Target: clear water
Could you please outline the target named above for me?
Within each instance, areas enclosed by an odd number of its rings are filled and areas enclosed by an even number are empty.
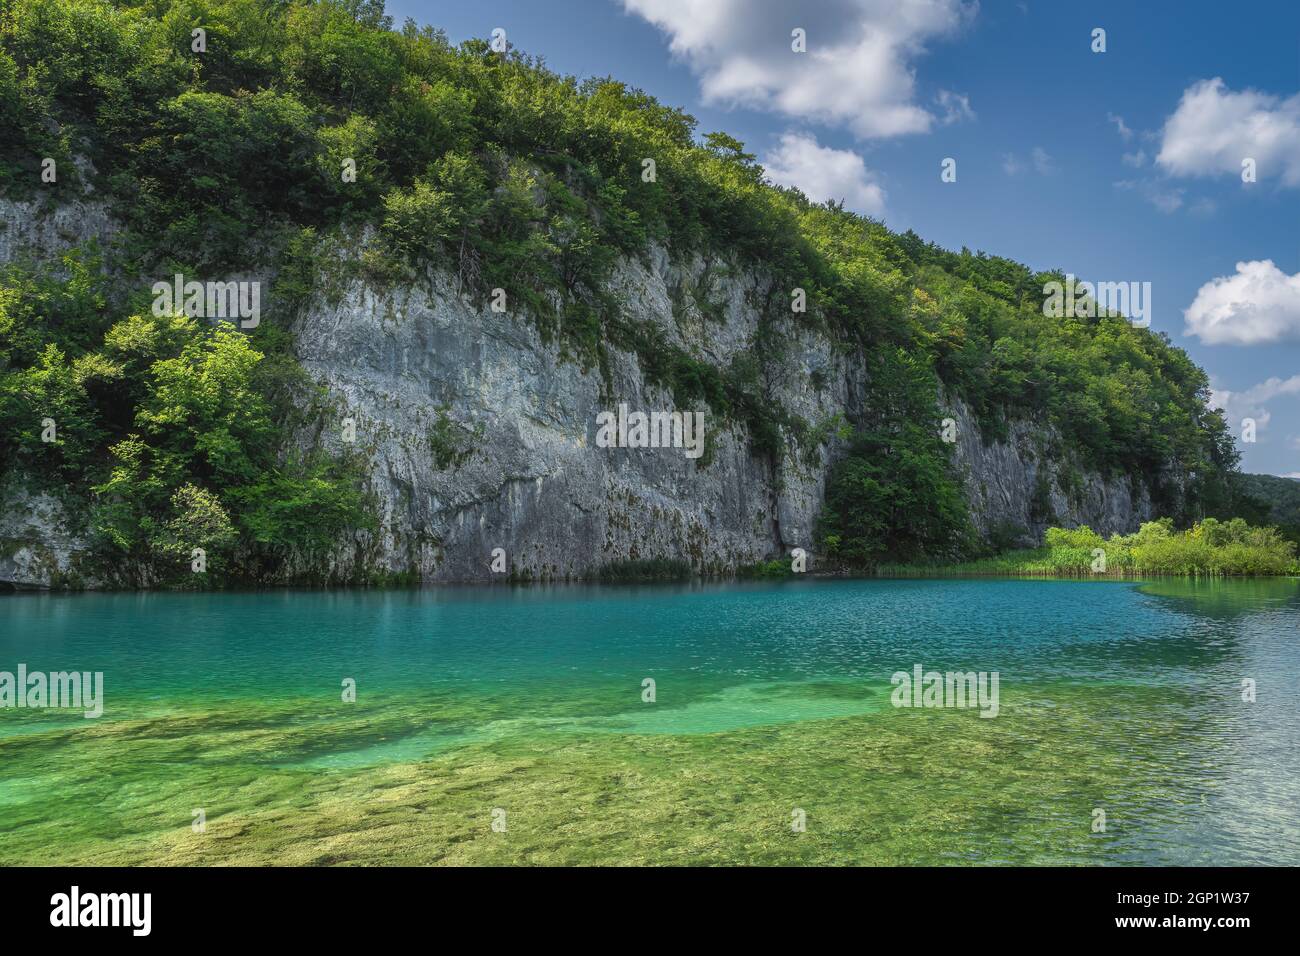
[[[65,710],[0,709],[0,863],[999,863],[1300,864],[1300,582],[1293,580],[1134,583],[1030,580],[809,581],[769,584],[628,588],[475,588],[385,592],[37,595],[0,597],[0,671],[103,671],[105,714],[95,721]],[[973,710],[892,708],[891,673],[924,669],[999,672],[1000,715],[988,720]],[[357,702],[342,701],[343,679],[356,680]],[[1242,678],[1256,681],[1256,701],[1242,701]],[[644,679],[655,680],[655,702],[641,700]],[[505,810],[506,831],[492,829],[493,810]],[[205,811],[206,831],[192,829],[194,809]],[[807,830],[790,826],[801,809]]]

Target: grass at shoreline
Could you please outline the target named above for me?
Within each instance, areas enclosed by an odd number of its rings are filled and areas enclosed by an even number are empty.
[[[1296,543],[1274,527],[1252,526],[1239,517],[1225,522],[1210,517],[1183,531],[1175,531],[1169,518],[1144,523],[1134,535],[1113,534],[1108,540],[1087,526],[1072,529],[1048,528],[1043,546],[957,562],[883,563],[873,566],[825,566],[811,569],[808,578],[1000,577],[1128,580],[1169,577],[1192,578],[1300,577]],[[733,572],[695,569],[687,560],[660,557],[609,562],[584,576],[540,578],[512,573],[504,584],[514,587],[548,586],[572,584],[629,585],[679,585],[683,583],[715,581],[775,581],[804,577],[786,556],[736,567]],[[426,585],[403,576],[369,581],[369,587],[421,588]],[[449,584],[470,584],[475,582],[445,582]]]
[[[1221,522],[1209,517],[1186,531],[1175,532],[1169,519],[1145,523],[1135,535],[1114,534],[1108,540],[1085,525],[1075,529],[1049,528],[1042,547],[1015,551],[970,561],[945,564],[880,564],[875,573],[882,577],[945,576],[1002,576],[1080,578],[1213,577],[1300,576],[1295,543],[1284,539],[1275,528],[1250,526],[1243,519]]]
[[[1120,580],[1139,581],[1164,578],[1177,579],[1193,578],[1236,579],[1264,578],[1275,579],[1300,578],[1300,571],[1294,570],[1280,574],[1166,572],[1109,569],[1104,572],[1098,572],[1051,568],[1017,563],[1021,556],[1041,555],[1046,549],[1028,549],[984,559],[947,565],[899,564],[883,565],[877,568],[873,576],[879,578],[981,578],[1080,580]]]

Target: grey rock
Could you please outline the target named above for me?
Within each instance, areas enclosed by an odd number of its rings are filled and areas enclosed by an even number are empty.
[[[723,573],[803,547],[815,568],[814,527],[824,494],[827,469],[840,450],[833,434],[811,448],[790,439],[775,467],[750,453],[744,428],[709,419],[712,454],[708,465],[691,461],[678,449],[611,449],[596,447],[596,415],[624,404],[647,412],[672,408],[672,397],[648,382],[634,353],[610,349],[608,377],[564,358],[557,343],[546,344],[525,316],[491,311],[458,294],[451,275],[434,274],[429,289],[407,288],[385,298],[357,283],[333,304],[317,300],[299,318],[294,335],[300,360],[337,401],[336,419],[319,430],[325,445],[337,447],[343,418],[357,421],[357,440],[372,465],[370,489],[379,503],[380,531],[358,536],[330,558],[334,572],[346,576],[360,560],[394,571],[413,569],[426,581],[490,581],[493,549],[504,549],[511,571],[534,578],[576,578],[611,562],[650,557],[684,558],[701,571]],[[953,461],[966,489],[974,524],[985,535],[1003,527],[1024,543],[1035,542],[1049,523],[1088,524],[1101,532],[1130,531],[1152,516],[1149,490],[1141,482],[1082,471],[1072,496],[1058,487],[1057,470],[1040,452],[1054,439],[1050,429],[1025,420],[1013,423],[1007,440],[985,444],[968,408],[958,400],[946,401],[959,430]],[[759,319],[752,297],[767,294],[760,279],[740,269],[698,259],[683,266],[655,248],[645,262],[623,262],[612,281],[632,322],[656,325],[673,342],[721,367],[753,348]],[[783,329],[784,355],[763,376],[776,403],[816,426],[857,416],[864,364],[792,315]],[[431,435],[441,414],[467,439],[465,460],[440,468]],[[710,315],[703,315],[682,286],[705,286]],[[1048,487],[1049,510],[1034,507],[1041,474]]]
[[[6,481],[0,495],[0,583],[21,589],[46,589],[54,587],[99,587],[107,583],[82,565],[87,551],[84,531],[79,522],[72,520],[61,503],[48,493],[29,491],[21,479]]]
[[[288,555],[282,578],[306,572],[342,577],[371,570],[414,572],[428,583],[499,580],[492,570],[493,549],[504,549],[509,571],[538,580],[585,576],[605,564],[639,558],[684,558],[702,573],[723,573],[803,547],[817,567],[814,533],[829,466],[842,451],[835,426],[861,412],[865,363],[795,314],[779,329],[782,355],[760,371],[774,403],[807,422],[813,435],[801,443],[790,434],[775,464],[753,455],[744,427],[706,415],[708,454],[694,461],[679,448],[598,448],[597,415],[623,404],[646,413],[673,409],[672,396],[649,382],[635,353],[610,347],[607,368],[582,367],[517,311],[496,312],[460,293],[450,272],[434,270],[426,281],[383,294],[359,280],[336,282],[337,294],[318,294],[292,323],[298,358],[328,396],[325,416],[295,437],[300,447],[342,451],[344,419],[356,422],[356,444],[367,460],[378,529],[353,533],[328,555]],[[1133,530],[1152,515],[1149,489],[1136,477],[1109,479],[1081,469],[1071,494],[1059,487],[1069,464],[1045,461],[1043,449],[1058,446],[1050,429],[1030,421],[1011,422],[1006,440],[985,444],[967,406],[948,396],[941,400],[958,427],[953,466],[963,481],[975,526],[985,535],[1010,528],[1022,543],[1037,542],[1048,523],[1087,524],[1104,533]],[[622,261],[610,283],[631,322],[658,327],[667,340],[722,368],[753,353],[761,299],[790,294],[722,257],[681,262],[656,247],[642,260]],[[0,493],[0,580],[17,586],[103,585],[78,570],[88,540],[51,498],[30,493],[11,482]],[[75,242],[112,236],[118,229],[102,205],[80,199],[55,210],[0,201],[0,263],[26,252],[48,257]]]

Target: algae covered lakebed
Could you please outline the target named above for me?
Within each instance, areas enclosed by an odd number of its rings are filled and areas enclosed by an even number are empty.
[[[75,710],[0,708],[0,864],[1300,864],[1300,581],[1274,579],[1233,581],[871,580],[630,587],[478,588],[394,591],[10,595],[0,599],[0,670],[103,672],[103,716],[90,720]],[[890,676],[914,668],[999,674],[997,717],[970,708],[894,708]]]

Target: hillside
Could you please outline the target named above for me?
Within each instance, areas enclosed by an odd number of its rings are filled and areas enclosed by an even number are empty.
[[[1238,491],[1234,497],[1237,510],[1250,520],[1260,524],[1277,525],[1287,537],[1300,543],[1300,480],[1272,475],[1256,474],[1238,474],[1234,479]]]
[[[687,559],[698,571],[722,573],[803,547],[820,563],[868,567],[880,561],[952,558],[1035,539],[1053,522],[1128,533],[1157,515],[1187,522],[1232,511],[1236,454],[1202,371],[1166,339],[1116,317],[1048,318],[1042,312],[1043,283],[1065,278],[982,253],[950,251],[770,183],[743,145],[722,132],[699,136],[693,118],[613,79],[560,77],[521,53],[499,54],[478,40],[453,48],[436,29],[392,26],[376,3],[0,1],[0,496],[0,579],[37,584],[194,584],[190,554],[205,550],[208,582],[486,580],[497,547],[519,578],[573,577],[639,558]],[[596,416],[624,404],[641,410],[701,409],[709,422],[703,455],[598,447]],[[154,284],[179,274],[203,282],[260,282],[261,314],[253,328],[154,311]]]

